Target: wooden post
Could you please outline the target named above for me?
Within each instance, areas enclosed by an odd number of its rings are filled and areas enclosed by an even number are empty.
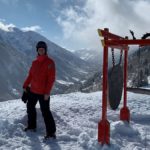
[[[123,107],[120,111],[120,120],[124,121],[128,121],[129,123],[130,119],[130,112],[127,106],[127,72],[128,66],[127,67],[128,54],[128,46],[124,51],[124,92],[123,96],[124,94],[123,99],[124,97]]]
[[[107,119],[107,90],[108,74],[108,46],[106,45],[104,45],[103,58],[103,84],[102,99],[102,120],[99,122],[98,127],[98,141],[102,144],[109,144],[110,142],[110,124]],[[103,29],[107,32],[109,32],[109,30],[107,29]],[[109,38],[105,37],[104,40],[106,40]]]

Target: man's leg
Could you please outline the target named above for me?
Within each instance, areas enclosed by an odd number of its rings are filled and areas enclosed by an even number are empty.
[[[55,135],[56,129],[56,127],[54,119],[50,110],[50,106],[49,108],[50,102],[50,97],[48,100],[44,100],[44,96],[42,95],[39,96],[39,101],[41,110],[44,120],[46,128],[46,134],[50,136],[51,136]]]
[[[37,100],[37,95],[33,93],[30,93],[29,98],[27,103],[27,107],[28,121],[28,127],[26,128],[31,129],[35,129],[36,127],[36,108],[35,108],[38,98]]]

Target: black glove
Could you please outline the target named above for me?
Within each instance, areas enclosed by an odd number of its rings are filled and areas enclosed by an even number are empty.
[[[29,97],[30,91],[30,87],[28,87],[27,86],[26,91],[24,91],[21,98],[24,103],[27,103],[27,101]]]

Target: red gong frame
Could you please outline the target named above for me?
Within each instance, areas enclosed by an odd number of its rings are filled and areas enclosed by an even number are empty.
[[[129,45],[137,45],[141,46],[150,45],[150,39],[140,39],[132,40],[127,37],[124,38],[114,34],[110,32],[108,28],[104,28],[104,30],[98,29],[98,33],[100,37],[104,37],[103,38],[101,41],[103,46],[103,76],[102,95],[102,118],[98,124],[98,142],[100,142],[102,144],[110,144],[110,124],[108,120],[107,119],[107,99],[108,95],[107,91],[108,79],[107,80],[108,72],[108,48],[113,48],[123,50],[124,54],[124,64],[123,68],[124,68],[124,81],[123,88],[124,86],[123,95],[123,106],[120,111],[120,120],[129,122],[130,120],[130,111],[128,107],[127,106],[127,73],[128,55]]]

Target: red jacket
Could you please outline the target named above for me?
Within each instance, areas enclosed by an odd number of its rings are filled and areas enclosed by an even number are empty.
[[[55,65],[53,60],[51,59],[46,55],[41,55],[43,56],[38,56],[37,59],[32,62],[32,65],[29,72],[28,76],[25,81],[23,85],[23,88],[25,88],[30,85],[31,92],[38,94],[50,94],[50,92],[54,83],[55,79]]]

